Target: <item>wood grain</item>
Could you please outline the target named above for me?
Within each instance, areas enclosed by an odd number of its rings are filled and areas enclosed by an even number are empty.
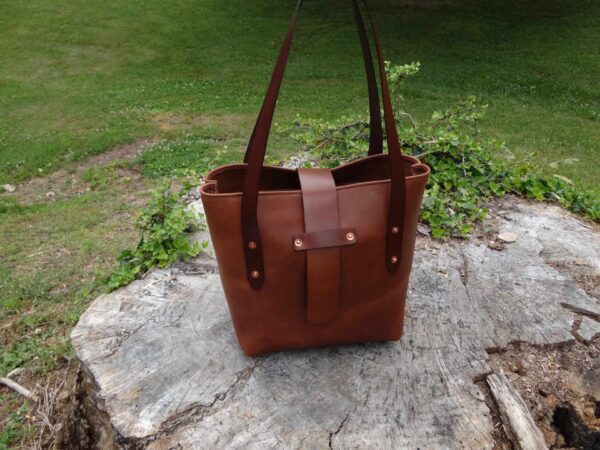
[[[504,374],[492,374],[487,377],[487,382],[490,388],[501,413],[507,434],[519,450],[548,450],[543,435],[535,423],[523,399],[510,383]]]

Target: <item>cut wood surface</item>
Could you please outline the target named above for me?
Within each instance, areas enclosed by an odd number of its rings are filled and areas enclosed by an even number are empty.
[[[584,342],[588,343],[600,335],[600,323],[597,321],[584,316],[580,325],[576,333]]]
[[[116,441],[124,447],[163,449],[178,448],[457,448],[481,449],[494,447],[494,424],[483,392],[476,383],[491,373],[488,351],[499,351],[512,342],[527,342],[538,346],[557,345],[574,340],[573,325],[581,310],[590,321],[600,313],[600,303],[577,285],[571,271],[573,263],[600,271],[600,232],[557,207],[512,200],[494,209],[495,234],[506,231],[519,237],[500,251],[488,247],[490,237],[441,243],[425,238],[418,239],[408,301],[405,334],[399,342],[278,353],[258,358],[244,357],[235,339],[215,260],[204,255],[173,268],[152,271],[147,277],[93,302],[72,333],[72,341],[85,375],[85,394],[105,418]]]
[[[503,419],[505,428],[511,439],[518,449],[523,450],[548,450],[542,433],[536,425],[523,399],[510,383],[504,374],[499,374],[492,374],[487,377],[487,382],[490,387],[493,396],[498,406]]]

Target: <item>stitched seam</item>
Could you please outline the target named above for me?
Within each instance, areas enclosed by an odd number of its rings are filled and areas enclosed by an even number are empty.
[[[388,180],[372,181],[344,186],[336,187],[336,191],[357,189],[367,187],[381,185],[390,183],[389,178]],[[288,196],[301,195],[301,190],[294,190],[289,192],[282,192],[260,191],[258,196]],[[204,196],[213,198],[242,197],[242,192],[228,193],[208,193],[201,191],[202,196]],[[426,173],[407,177],[407,181],[420,178],[428,174]]]
[[[339,190],[348,190],[355,189],[372,186],[385,184],[389,184],[391,182],[388,180],[383,180],[379,181],[367,182],[364,183],[347,186],[336,187],[336,192]],[[280,196],[301,196],[302,192],[301,190],[295,190],[288,192],[279,192],[263,191],[259,192],[259,196],[271,196],[275,197]],[[229,197],[241,197],[243,193],[239,192],[234,193],[228,193],[218,194],[204,193],[202,194],[213,198],[220,197],[218,198]]]

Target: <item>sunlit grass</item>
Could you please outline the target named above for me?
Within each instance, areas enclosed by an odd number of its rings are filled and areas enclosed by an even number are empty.
[[[190,114],[256,113],[294,2],[266,0],[246,1],[186,0],[169,4],[154,0],[125,2],[110,0],[102,2],[37,0],[30,2],[0,2],[0,92],[0,182],[14,181],[51,171],[65,162],[144,136],[165,134],[151,118],[164,112]],[[400,1],[382,0],[370,2],[381,29],[387,58],[398,64],[419,60],[423,70],[407,87],[406,108],[421,118],[473,93],[490,106],[483,129],[507,142],[519,157],[532,156],[544,171],[565,175],[584,187],[599,189],[600,93],[600,46],[596,45],[600,29],[600,4],[592,0],[516,2],[493,1],[483,4],[462,0],[447,6],[404,7]],[[341,114],[363,112],[366,108],[365,89],[359,49],[350,9],[344,2],[306,2],[278,109],[278,120],[286,120],[298,113],[309,116],[333,118]],[[250,118],[238,126],[236,139],[246,139],[252,126]]]

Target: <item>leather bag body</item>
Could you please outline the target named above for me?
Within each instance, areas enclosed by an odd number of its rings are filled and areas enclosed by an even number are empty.
[[[273,114],[301,4],[299,0],[243,163],[222,166],[210,172],[201,188],[201,196],[219,267],[220,274],[235,330],[242,349],[250,356],[281,350],[354,343],[399,340],[402,334],[406,296],[412,262],[420,206],[430,169],[411,156],[402,155],[397,136],[380,43],[373,27],[373,36],[378,57],[388,153],[383,155],[383,136],[377,86],[366,32],[356,0],[351,0],[360,37],[369,87],[371,136],[368,156],[334,169],[290,169],[263,165],[264,157]]]

